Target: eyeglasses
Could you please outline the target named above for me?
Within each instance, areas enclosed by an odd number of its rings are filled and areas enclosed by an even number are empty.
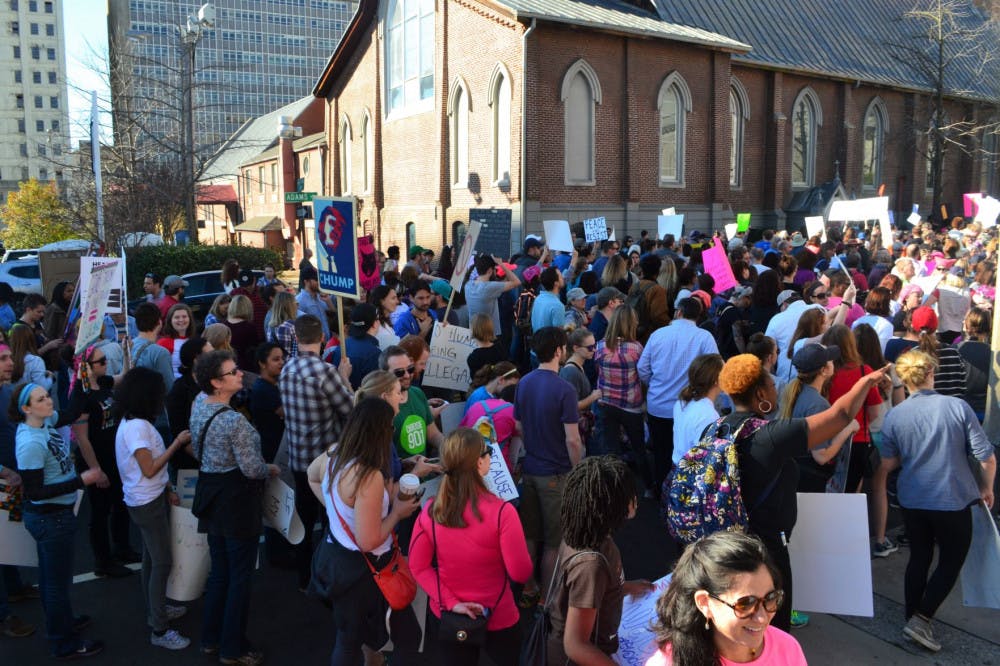
[[[775,613],[783,603],[784,595],[784,590],[773,590],[761,598],[751,595],[741,597],[732,604],[709,592],[710,597],[718,601],[731,608],[738,619],[746,619],[754,615],[757,611],[760,605],[763,605],[765,611],[769,613]]]
[[[240,371],[239,367],[235,367],[230,371],[221,373],[217,378],[222,379],[228,376],[237,376]]]
[[[589,351],[595,351],[597,346],[596,344],[592,344],[590,345],[586,345],[585,348]]]
[[[829,294],[825,292],[819,293],[821,292],[814,293],[814,298],[819,299],[825,299],[829,298]]]
[[[415,366],[412,365],[406,368],[399,368],[392,371],[396,378],[401,378],[408,374],[413,375],[415,371]]]
[[[105,357],[98,359],[93,359],[88,362],[91,365],[107,365],[107,359],[108,358]]]
[[[491,446],[487,445],[484,449],[479,456],[480,458],[491,457],[493,454],[493,450]]]

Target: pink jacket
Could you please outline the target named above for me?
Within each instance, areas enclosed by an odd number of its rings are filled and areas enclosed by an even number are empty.
[[[490,493],[484,493],[479,498],[478,507],[482,520],[477,520],[469,504],[464,511],[465,528],[453,528],[436,525],[438,563],[441,570],[440,588],[445,610],[451,610],[458,602],[475,602],[489,608],[491,613],[487,627],[491,632],[508,628],[519,622],[519,613],[507,577],[518,583],[527,582],[532,572],[532,566],[517,510]],[[429,596],[429,605],[434,615],[440,617],[441,605],[438,599],[438,576],[432,564],[435,549],[428,501],[416,522],[409,547],[409,564],[418,583]],[[497,599],[505,586],[499,604]]]

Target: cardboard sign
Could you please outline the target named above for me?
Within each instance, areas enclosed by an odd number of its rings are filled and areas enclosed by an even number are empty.
[[[867,497],[863,494],[797,493],[798,515],[794,532],[790,537],[788,548],[793,576],[793,599],[789,600],[794,609],[801,611],[873,617],[874,611],[870,546],[868,532]]]
[[[981,223],[983,227],[991,227],[995,225],[1000,214],[1000,200],[988,196],[980,200],[977,212],[974,221]]]
[[[807,236],[810,238],[817,236],[822,240],[826,241],[826,234],[825,221],[822,216],[812,216],[803,218],[806,226]]]
[[[188,508],[192,507],[196,489],[198,476],[198,470],[188,469],[182,469],[177,471],[177,481],[175,491],[179,497],[181,506]]]
[[[744,232],[748,231],[750,227],[751,217],[751,213],[737,213],[737,232]]]
[[[463,286],[464,278],[468,266],[473,260],[473,253],[481,228],[481,223],[475,220],[470,220],[466,234],[461,248],[456,258],[454,265],[457,267],[450,280],[450,284],[453,290],[460,292]]]
[[[907,218],[907,222],[915,226],[921,223],[921,215],[917,212],[913,212]]]
[[[675,240],[679,240],[683,234],[683,227],[684,215],[662,215],[657,217],[657,232],[658,238],[662,240],[667,234],[672,234]]]
[[[572,235],[568,221],[564,220],[547,220],[543,222],[544,234],[546,243],[550,250],[557,251],[568,252],[572,253],[574,248]]]
[[[469,355],[476,347],[470,329],[451,325],[444,326],[439,322],[435,322],[430,345],[430,352],[423,379],[423,385],[455,390],[468,391],[471,379],[467,361]]]
[[[22,502],[27,501],[17,492],[11,493],[6,483],[0,479],[0,564],[7,565],[31,567],[37,567],[38,563],[36,542],[24,526]],[[10,510],[14,511],[13,517]]]
[[[114,264],[93,265],[90,273],[87,291],[81,294],[81,300],[87,304],[85,309],[81,309],[81,315],[74,353],[79,355],[91,344],[101,337],[101,331],[108,302],[112,289],[121,287],[121,267]]]
[[[85,298],[89,288],[90,276],[94,266],[111,264],[115,266],[116,284],[112,289],[105,312],[112,314],[120,314],[125,300],[122,284],[124,284],[124,259],[112,257],[80,257],[80,282],[79,287],[81,298]],[[80,304],[81,311],[86,311],[86,301]]]
[[[270,478],[266,483],[262,500],[262,513],[263,523],[279,532],[292,544],[298,544],[303,540],[305,532],[304,526],[295,509],[295,490],[278,478]]]
[[[356,217],[356,201],[354,197],[338,198],[314,198],[316,262],[319,279],[319,288],[325,293],[354,298],[360,298],[360,290],[358,256],[355,221]]]
[[[980,201],[983,197],[981,193],[977,192],[975,193],[967,193],[963,194],[963,216],[967,218],[970,217],[974,217],[978,211]]]
[[[489,471],[484,478],[487,488],[495,495],[506,502],[519,498],[519,493],[503,455],[499,452],[499,447],[494,443],[494,454],[490,458],[491,462]]]
[[[735,223],[725,224],[724,228],[727,240],[733,239],[737,234],[737,224]]]
[[[598,218],[584,219],[583,224],[586,242],[590,243],[598,241],[608,240],[608,230],[605,217],[596,217]],[[549,239],[547,233],[545,238]]]
[[[703,250],[702,257],[704,272],[712,276],[715,281],[714,291],[718,294],[726,291],[738,285],[721,242],[716,237],[712,247]]]
[[[650,657],[656,652],[657,648],[654,635],[650,628],[657,617],[656,604],[669,585],[671,573],[654,582],[655,590],[637,599],[626,595],[623,601],[622,611],[618,634],[619,650],[611,657],[622,666],[643,666]]]
[[[833,202],[827,219],[831,221],[846,222],[857,222],[871,220],[877,220],[888,211],[888,197],[875,197],[855,200],[840,200]]]
[[[881,240],[883,247],[891,247],[893,240],[890,211],[887,210],[881,213],[878,218],[878,223],[881,234]]]
[[[198,599],[203,593],[210,566],[210,556],[206,534],[199,534],[197,530],[198,522],[189,509],[181,506],[170,506],[170,517],[172,567],[167,581],[166,596],[171,599],[184,602]]]
[[[970,548],[961,572],[963,605],[968,606],[1000,609],[1000,534],[986,506],[981,501],[971,508],[973,529]]]

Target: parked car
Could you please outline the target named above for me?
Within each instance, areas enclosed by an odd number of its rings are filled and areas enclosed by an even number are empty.
[[[0,262],[4,263],[24,259],[37,259],[39,250],[35,248],[33,249],[9,249],[4,252],[2,260]]]
[[[18,302],[27,294],[43,294],[39,262],[37,258],[31,259],[21,259],[0,263],[0,282],[7,282],[14,291]]]
[[[201,323],[208,313],[216,297],[224,292],[221,282],[221,270],[205,271],[186,274],[181,277],[190,284],[185,290],[184,302],[192,309],[197,322]],[[131,313],[137,305],[144,301],[144,297],[129,302],[128,308]],[[255,282],[264,275],[262,270],[251,270]]]

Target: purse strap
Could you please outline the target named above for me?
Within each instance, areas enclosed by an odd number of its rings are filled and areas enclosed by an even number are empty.
[[[433,547],[432,566],[435,570],[437,575],[437,579],[438,599],[439,607],[442,612],[446,610],[443,604],[443,598],[441,592],[440,570],[439,561],[437,555],[436,528],[436,521],[432,513],[433,507],[433,500],[428,508],[428,515],[432,525]],[[503,585],[495,603],[492,608],[494,609],[498,606],[507,587],[509,577],[505,573]],[[497,526],[497,534],[499,536],[502,513],[503,509],[508,503],[504,501],[498,513]]]
[[[216,410],[207,420],[201,429],[198,441],[198,457],[201,458],[201,454],[204,450],[206,436],[210,426],[216,417],[222,413],[233,410],[229,406],[223,405],[221,409]]]
[[[329,492],[332,505],[341,525],[353,544],[355,545],[373,575],[377,575],[378,571],[371,562],[368,556],[360,547],[357,543],[352,531],[337,508],[335,493],[335,480],[331,478],[329,484]],[[397,538],[394,530],[391,534],[394,549],[398,548]]]

